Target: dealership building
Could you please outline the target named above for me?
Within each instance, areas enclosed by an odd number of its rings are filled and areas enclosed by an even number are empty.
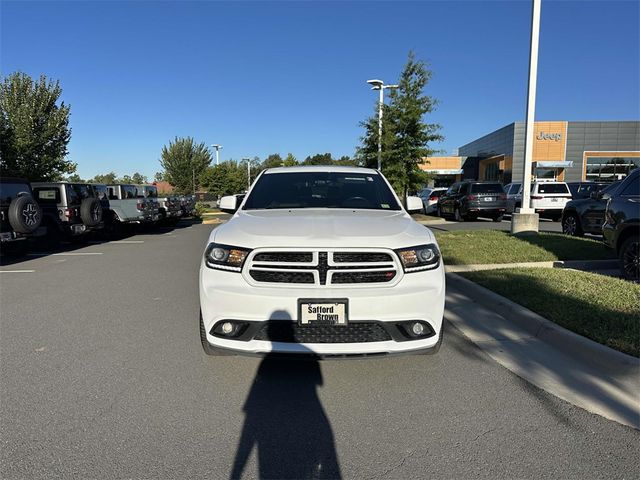
[[[561,121],[535,121],[532,172],[535,178],[552,179],[563,181],[598,181],[611,182],[625,177],[631,170],[640,166],[640,121],[597,121],[583,122]],[[458,179],[495,180],[505,183],[522,181],[525,144],[525,122],[515,122],[460,147],[456,157],[432,157],[420,168],[433,174],[436,186],[449,184]]]

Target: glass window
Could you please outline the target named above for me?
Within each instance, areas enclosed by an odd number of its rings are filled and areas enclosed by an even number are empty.
[[[111,200],[118,200],[118,191],[117,187],[111,186],[113,187],[108,187],[108,198]]]
[[[263,174],[256,183],[245,203],[244,209],[328,208],[377,209],[399,210],[401,209],[392,192],[382,178],[376,174],[340,172],[326,172],[311,171],[307,172]]]
[[[471,185],[471,193],[504,193],[502,185],[498,183],[483,183],[481,184],[475,184]]]
[[[640,196],[640,175],[635,175],[635,177],[628,180],[624,185],[620,195],[625,196]]]
[[[60,196],[58,187],[35,187],[34,190],[34,195],[39,203],[48,203],[57,204],[60,200]]]
[[[66,195],[67,203],[68,205],[77,204],[81,202],[81,198],[82,198],[79,193],[74,189],[72,185],[68,184],[62,187],[66,189]]]
[[[624,178],[633,170],[640,167],[640,157],[587,157],[586,176],[586,180],[595,180],[609,182]]]
[[[538,193],[545,194],[566,194],[570,193],[567,185],[563,183],[542,183],[538,185]]]
[[[28,184],[20,183],[16,183],[0,182],[0,199],[4,205],[4,203],[9,203],[21,193],[21,192],[30,193],[30,189]]]
[[[521,187],[521,184],[517,183],[513,183],[510,188],[509,193],[510,194],[514,195],[518,193]]]
[[[123,200],[124,199],[130,199],[137,198],[137,190],[135,186],[129,185],[122,185],[121,187]]]
[[[97,196],[100,200],[104,200],[108,198],[108,190],[106,186],[104,185],[93,185],[94,191],[95,191]]]

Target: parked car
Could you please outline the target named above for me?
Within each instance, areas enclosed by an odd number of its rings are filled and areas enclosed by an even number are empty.
[[[531,183],[530,206],[537,213],[542,217],[549,218],[555,221],[559,221],[562,216],[562,212],[566,204],[572,197],[568,186],[565,182],[561,182],[553,180],[536,180]],[[520,184],[517,194],[513,193],[513,186],[511,183],[509,196],[510,195],[512,199],[508,211],[512,213],[522,206],[522,185]]]
[[[423,212],[421,212],[425,214],[436,213],[438,200],[441,195],[447,191],[447,188],[436,187],[438,188],[426,188],[420,191],[417,196],[420,197],[423,203]]]
[[[154,185],[135,185],[137,192],[137,199],[143,199],[149,212],[151,216],[151,223],[155,223],[160,220],[160,216],[159,209],[160,207],[158,199],[157,187]]]
[[[510,214],[514,213],[516,209],[516,205],[519,207],[521,204],[522,193],[521,192],[521,183],[511,183],[504,186],[504,190],[506,194],[506,213]]]
[[[236,195],[221,198],[221,210],[234,214],[230,220],[213,231],[203,255],[199,275],[201,341],[206,354],[233,353],[252,354],[285,353],[290,355],[353,356],[399,353],[435,353],[441,345],[445,289],[444,269],[437,241],[431,231],[413,220],[408,212],[421,211],[422,203],[418,197],[407,197],[407,212],[381,173],[372,169],[330,166],[307,166],[268,169],[260,173],[241,205]]]
[[[590,197],[571,200],[565,205],[562,215],[562,229],[563,233],[573,236],[581,236],[586,233],[602,235],[602,226],[604,222],[604,218],[606,203],[617,187],[619,182],[605,184],[606,188],[591,192]]]
[[[159,195],[157,199],[159,206],[159,215],[160,221],[166,222],[170,224],[175,224],[179,220],[182,215],[182,211],[180,207],[180,203],[176,197],[168,195],[167,196]]]
[[[0,177],[0,242],[3,252],[7,248],[24,254],[27,239],[43,235],[46,230],[40,226],[42,219],[42,213],[41,208],[35,199],[29,182],[25,179],[5,177]]]
[[[603,227],[604,243],[615,250],[619,258],[620,268],[623,277],[636,282],[640,282],[640,169],[634,169],[618,186],[607,201],[605,212],[605,221]]]
[[[475,220],[480,216],[492,218],[496,222],[502,221],[502,217],[506,210],[506,195],[501,184],[497,182],[477,181],[470,181],[455,182],[445,193],[441,195],[437,204],[437,210],[438,216],[453,216],[456,221]]]
[[[49,247],[55,247],[61,240],[76,241],[82,241],[87,239],[89,233],[104,229],[103,214],[103,208],[93,185],[82,183],[52,182],[33,182],[32,186],[35,198],[42,208],[43,216],[43,225],[47,228],[46,237],[43,241]]]
[[[584,182],[567,182],[573,200],[580,199],[590,198],[591,194],[595,192],[600,191],[612,183],[597,182],[589,181]]]
[[[125,184],[117,184],[113,185],[108,185],[108,195],[111,209],[114,213],[114,229],[117,231],[121,230],[123,226],[137,224],[148,224],[154,221],[153,214],[154,208],[148,205],[144,198],[138,198],[138,192],[135,185]]]

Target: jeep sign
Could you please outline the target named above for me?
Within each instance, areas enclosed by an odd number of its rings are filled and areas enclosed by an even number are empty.
[[[540,132],[536,138],[539,140],[547,140],[560,141],[561,137],[561,133],[552,133]]]

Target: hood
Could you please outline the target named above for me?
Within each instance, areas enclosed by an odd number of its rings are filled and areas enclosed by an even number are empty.
[[[307,247],[322,248],[333,247],[360,248],[364,247],[393,248],[408,247],[428,243],[436,243],[432,233],[422,225],[416,222],[404,211],[323,209],[270,210],[239,211],[227,222],[213,231],[209,239],[218,243],[249,248],[270,247]]]

